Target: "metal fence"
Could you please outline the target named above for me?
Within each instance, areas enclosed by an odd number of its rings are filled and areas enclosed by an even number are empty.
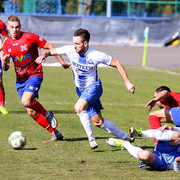
[[[179,0],[150,0],[4,0],[1,5],[4,9],[4,13],[15,13],[38,14],[43,14],[66,15],[97,16],[118,17],[145,17],[143,18],[152,17],[171,17],[175,18],[180,17],[180,4]]]

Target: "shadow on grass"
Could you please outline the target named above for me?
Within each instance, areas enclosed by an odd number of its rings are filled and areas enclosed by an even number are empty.
[[[75,114],[75,112],[74,111],[62,110],[49,110],[47,111],[51,111],[55,114]],[[25,110],[23,111],[8,111],[9,114],[27,114],[27,111]]]
[[[71,138],[63,139],[63,141],[87,141],[89,139],[86,137],[82,137],[80,138]],[[109,137],[96,137],[96,140],[101,139],[107,139]]]
[[[19,151],[24,150],[39,150],[36,148],[24,148],[20,149],[16,149]]]

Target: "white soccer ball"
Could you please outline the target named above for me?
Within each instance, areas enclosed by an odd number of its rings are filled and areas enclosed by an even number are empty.
[[[19,131],[16,131],[12,133],[11,134],[8,139],[8,142],[12,148],[17,149],[22,149],[26,144],[26,139],[27,141],[26,137],[27,136],[23,133]]]

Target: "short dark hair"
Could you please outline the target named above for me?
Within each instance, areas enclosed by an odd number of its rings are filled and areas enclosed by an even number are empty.
[[[166,86],[162,86],[158,87],[155,91],[156,92],[160,92],[164,90],[168,90],[166,91],[171,92],[170,88]]]
[[[20,22],[20,18],[19,20],[18,16],[14,15],[12,15],[8,17],[8,21],[17,22],[21,23]]]
[[[80,36],[84,39],[82,40],[85,41],[89,42],[90,38],[90,32],[89,34],[88,30],[81,28],[80,28],[76,30],[74,34],[74,36]]]

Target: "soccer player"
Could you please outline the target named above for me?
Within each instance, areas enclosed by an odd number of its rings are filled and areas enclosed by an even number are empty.
[[[172,118],[172,110],[174,115],[175,113],[176,115],[180,113],[176,112],[178,113],[174,112],[176,111],[180,108],[174,108],[180,106],[180,93],[176,92],[171,92],[170,88],[166,86],[161,86],[157,88],[154,93],[154,98],[149,101],[146,105],[145,107],[148,108],[146,107],[150,106],[150,110],[149,108],[150,112],[156,104],[162,109],[154,111],[149,114],[149,122],[151,129],[159,129],[157,128],[161,127],[161,123],[171,123],[177,125],[175,126],[180,126],[180,124],[178,118],[175,117],[175,115]],[[157,140],[153,140],[155,141],[155,145],[157,144]],[[174,121],[173,119],[174,117]]]
[[[159,170],[164,171],[162,170],[172,169],[175,171],[180,171],[180,128],[176,127],[171,127],[167,125],[164,126],[158,129],[154,129],[146,130],[147,131],[138,130],[132,127],[129,130],[131,138],[132,137],[143,137],[154,138],[158,139],[158,143],[156,147],[155,151],[152,152],[147,150],[143,150],[142,148],[134,146],[127,141],[115,139],[116,138],[110,138],[106,141],[109,145],[127,149],[130,154],[142,162],[139,167],[149,166],[151,168],[155,170]]]
[[[19,19],[16,15],[12,15],[8,17],[8,29],[11,35],[4,43],[3,48],[2,66],[5,71],[9,70],[10,62],[10,56],[13,61],[17,79],[16,84],[16,88],[20,97],[22,105],[26,108],[28,115],[32,117],[36,122],[47,130],[53,135],[50,141],[62,140],[63,138],[62,134],[56,129],[57,125],[57,121],[51,112],[47,111],[37,100],[40,87],[43,80],[43,74],[42,65],[35,62],[35,60],[38,56],[38,48],[52,49],[55,47],[44,39],[35,34],[21,31],[21,24]],[[61,59],[60,55],[57,60]]]
[[[0,59],[0,110],[3,115],[8,114],[8,112],[4,106],[5,106],[5,93],[3,83],[2,74],[3,76],[1,61],[1,56]],[[0,32],[2,35],[5,41],[8,37],[8,32],[6,26],[4,22],[0,20]],[[0,35],[0,52],[1,52],[3,45],[3,41]]]
[[[69,59],[71,63],[75,83],[76,87],[76,91],[79,98],[75,105],[75,111],[79,116],[82,124],[85,130],[89,140],[91,149],[97,148],[98,145],[95,140],[94,134],[92,129],[91,120],[93,121],[94,125],[106,131],[111,134],[123,139],[132,141],[131,140],[128,134],[124,132],[120,129],[113,123],[102,116],[101,111],[103,108],[101,103],[100,98],[102,94],[102,85],[97,73],[97,68],[98,64],[102,63],[107,65],[113,67],[117,68],[124,81],[127,88],[133,94],[135,90],[134,85],[130,81],[123,66],[119,61],[104,53],[93,49],[93,48],[89,47],[90,33],[85,29],[80,28],[75,31],[73,38],[73,42],[74,46],[72,45],[68,45],[51,50],[47,50],[42,52],[41,56],[35,62],[40,63],[45,60],[45,58],[51,55],[66,55]]]

